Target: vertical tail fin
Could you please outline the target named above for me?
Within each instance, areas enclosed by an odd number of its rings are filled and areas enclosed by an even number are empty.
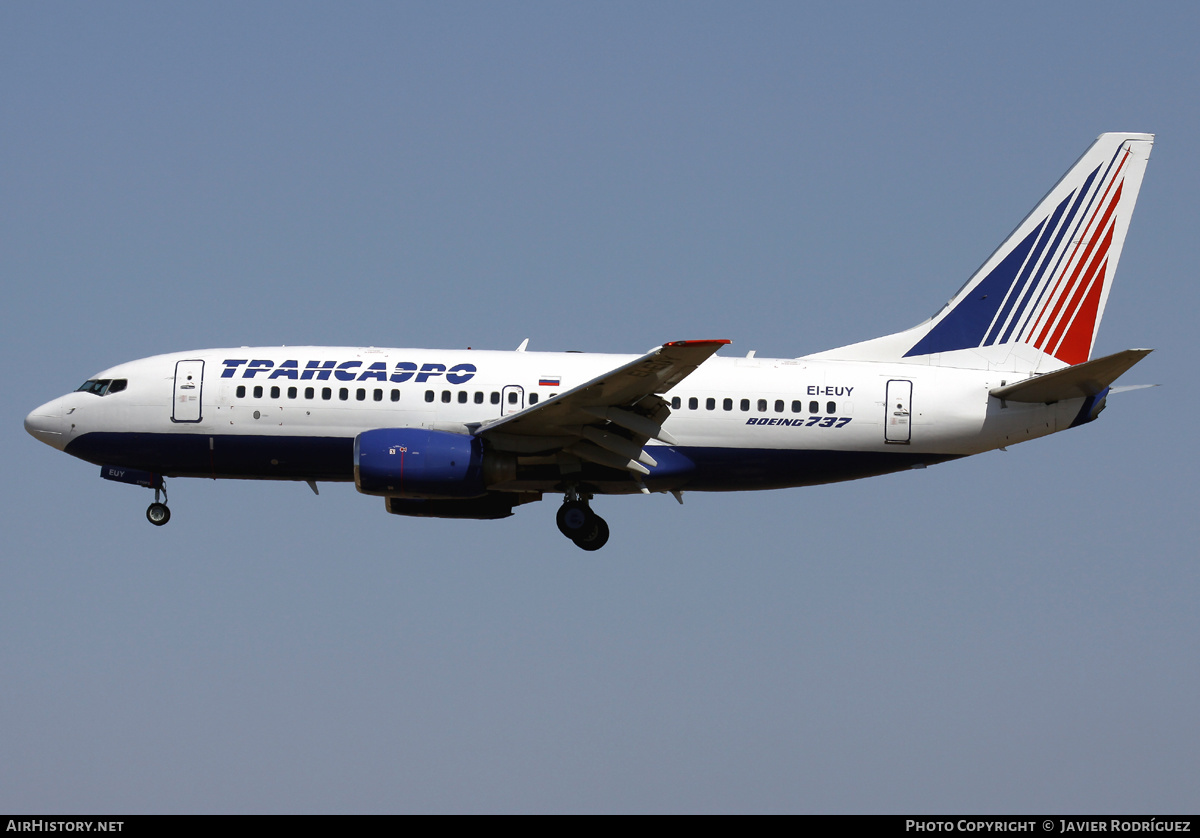
[[[1056,368],[1089,360],[1153,142],[1153,134],[1108,133],[1102,134],[937,315],[911,330],[819,354],[824,357],[901,360],[971,367]]]

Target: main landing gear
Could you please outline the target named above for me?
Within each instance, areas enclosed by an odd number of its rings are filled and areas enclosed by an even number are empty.
[[[166,503],[167,499],[165,485],[161,489],[163,502],[159,502],[160,489],[155,487],[155,501],[147,507],[146,514],[147,520],[152,524],[156,526],[161,526],[166,524],[170,520],[171,514],[169,509]]]
[[[560,531],[582,549],[588,551],[598,550],[608,542],[610,531],[606,521],[592,511],[588,503],[589,498],[572,489],[567,495],[556,516],[556,522]]]

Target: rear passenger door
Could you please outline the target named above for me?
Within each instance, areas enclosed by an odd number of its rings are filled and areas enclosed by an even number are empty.
[[[887,384],[885,410],[885,442],[891,444],[909,444],[911,440],[911,418],[912,382],[908,380],[889,380]]]

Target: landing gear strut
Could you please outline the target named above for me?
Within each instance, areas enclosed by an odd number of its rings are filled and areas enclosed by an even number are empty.
[[[171,514],[169,509],[166,504],[167,498],[165,484],[161,489],[163,503],[159,501],[160,489],[155,487],[155,501],[147,507],[146,514],[147,520],[152,524],[156,526],[161,526],[166,524],[170,520]]]
[[[587,497],[579,495],[573,488],[567,495],[556,516],[556,523],[560,531],[582,549],[588,551],[598,550],[606,544],[610,533],[609,528],[604,519],[594,513],[590,508]]]

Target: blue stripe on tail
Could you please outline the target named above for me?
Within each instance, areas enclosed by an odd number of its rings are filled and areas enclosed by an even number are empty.
[[[1040,224],[1019,244],[964,298],[927,334],[903,357],[908,357],[978,347],[1015,280],[1041,229]]]

